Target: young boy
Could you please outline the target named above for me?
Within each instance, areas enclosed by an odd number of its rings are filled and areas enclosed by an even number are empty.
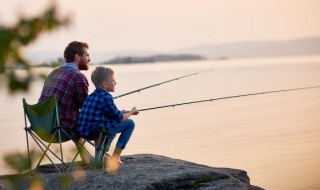
[[[107,161],[113,162],[112,164],[113,169],[117,169],[120,163],[122,163],[120,157],[121,153],[126,146],[130,138],[135,126],[134,121],[128,118],[132,115],[137,115],[140,111],[134,107],[130,112],[123,111],[119,111],[114,103],[112,95],[108,92],[114,92],[116,83],[113,70],[109,68],[101,67],[96,67],[96,69],[92,72],[91,79],[96,88],[93,93],[89,95],[83,104],[81,111],[78,118],[78,131],[82,137],[86,138],[99,126],[104,126],[107,130],[108,135],[108,139],[107,146],[109,147],[111,143],[115,137],[117,133],[121,133],[111,158],[105,158],[105,167],[107,170],[107,164],[110,165]]]

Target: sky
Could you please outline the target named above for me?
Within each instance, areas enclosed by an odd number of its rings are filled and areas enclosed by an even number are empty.
[[[234,42],[270,40],[286,40],[309,37],[320,36],[320,0],[194,0],[102,0],[55,0],[51,1],[35,0],[28,1],[22,0],[2,0],[0,10],[0,23],[7,25],[13,24],[20,17],[30,17],[41,14],[50,3],[55,3],[58,7],[59,16],[68,16],[73,20],[69,28],[61,28],[51,33],[42,35],[38,40],[26,48],[27,51],[62,51],[69,42],[74,40],[88,42],[91,52],[141,51],[167,52],[207,44],[217,44]]]

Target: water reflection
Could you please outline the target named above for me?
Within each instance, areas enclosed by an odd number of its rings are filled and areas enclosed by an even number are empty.
[[[320,189],[320,163],[320,106],[320,89],[312,89],[303,91],[297,91],[240,98],[193,105],[162,109],[144,112],[132,118],[136,121],[136,128],[132,138],[123,154],[153,153],[186,160],[215,167],[226,167],[243,169],[247,171],[251,179],[251,183],[268,189]],[[320,85],[320,57],[305,57],[307,58],[244,60],[187,62],[127,65],[111,66],[116,73],[117,87],[114,96],[146,86],[173,78],[214,67],[213,71],[190,77],[134,94],[116,99],[116,104],[121,108],[128,109],[132,107],[142,108],[212,98],[265,91]],[[2,134],[0,140],[0,146],[1,154],[13,150],[25,150],[25,138],[23,130],[23,116],[21,100],[25,96],[29,103],[37,102],[42,86],[43,81],[34,81],[28,94],[22,94],[10,95],[2,88],[0,92]],[[94,66],[88,71],[84,72],[89,79]],[[89,91],[93,92],[93,86],[91,82]],[[41,72],[50,72],[44,68]],[[3,174],[7,171],[2,170]]]

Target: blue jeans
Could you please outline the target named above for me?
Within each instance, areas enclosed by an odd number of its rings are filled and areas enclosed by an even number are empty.
[[[109,128],[108,131],[108,141],[107,145],[109,148],[111,144],[117,133],[121,133],[117,143],[116,146],[116,148],[123,149],[125,148],[133,132],[135,125],[134,121],[130,119],[127,119],[127,120],[121,123],[117,124],[116,125],[114,128]]]

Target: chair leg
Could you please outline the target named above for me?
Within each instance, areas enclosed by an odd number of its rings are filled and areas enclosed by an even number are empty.
[[[76,145],[77,147],[77,152],[73,159],[71,163],[67,169],[66,172],[70,172],[69,171],[72,167],[76,159],[79,154],[80,153],[78,152],[83,150],[79,150],[78,145]],[[84,143],[83,142],[83,144],[84,144]]]
[[[99,133],[99,136],[97,145],[95,153],[95,158],[97,159],[100,152],[101,146],[100,147],[101,143],[101,139],[102,135],[103,134]]]
[[[104,155],[109,156],[110,156],[107,152],[109,149],[107,142],[108,140],[108,136],[106,135],[104,139],[103,153],[102,158]]]
[[[103,158],[106,148],[104,145],[106,144],[106,140],[107,136],[102,136],[102,133],[100,133],[99,136],[98,143],[96,147],[96,152],[95,159],[96,167],[102,167],[103,163]]]
[[[98,162],[100,158],[100,156],[102,149],[102,145],[101,147],[102,141],[102,133],[99,133],[99,136],[97,145],[95,153],[95,161]]]
[[[28,152],[29,166],[30,172],[31,172],[31,166],[32,168],[31,163],[30,151],[29,144],[28,133],[27,129],[25,129],[26,133],[27,148]]]
[[[41,138],[40,140],[37,136],[30,132],[31,137],[33,137],[33,138],[36,142],[36,138],[38,142],[40,142],[43,147],[47,147],[48,146],[44,144],[41,140]],[[62,161],[60,157],[55,154],[52,150],[48,149],[49,152],[53,155],[59,160],[66,166],[68,165],[63,162]],[[39,144],[38,145],[39,147]]]
[[[38,163],[35,168],[34,172],[32,173],[35,173],[38,168],[44,157],[44,156],[48,156],[47,157],[55,168],[57,169],[60,174],[61,174],[61,171],[59,169],[54,163],[51,158],[47,155],[47,151],[48,151],[51,144],[51,142],[54,137],[56,133],[56,131],[53,135],[53,137],[51,139],[49,144],[47,145],[49,146],[45,146],[46,148],[44,151],[43,147],[38,143],[39,142],[34,139],[37,144],[39,147],[43,152],[43,153]]]
[[[61,136],[60,129],[58,129],[59,142],[60,146],[60,151],[62,163],[64,163],[63,154],[63,152],[61,140]],[[66,168],[67,170],[68,166],[66,163]]]
[[[90,159],[93,159],[92,155],[90,153],[84,146],[85,142],[77,144],[74,139],[72,139],[70,135],[63,129],[61,131],[67,136],[74,142],[75,142],[75,143],[77,147],[77,151],[76,154],[73,159],[71,163],[67,168],[66,172],[68,172],[72,167],[76,159],[80,152],[81,151],[83,151],[86,155],[90,157]]]
[[[68,168],[67,169],[66,173],[67,172],[72,168],[72,167],[75,161],[75,160],[80,153],[80,151],[82,151],[87,155],[89,156],[92,161],[93,158],[89,152],[84,146],[85,142],[82,143],[76,144],[77,148],[77,152]]]

